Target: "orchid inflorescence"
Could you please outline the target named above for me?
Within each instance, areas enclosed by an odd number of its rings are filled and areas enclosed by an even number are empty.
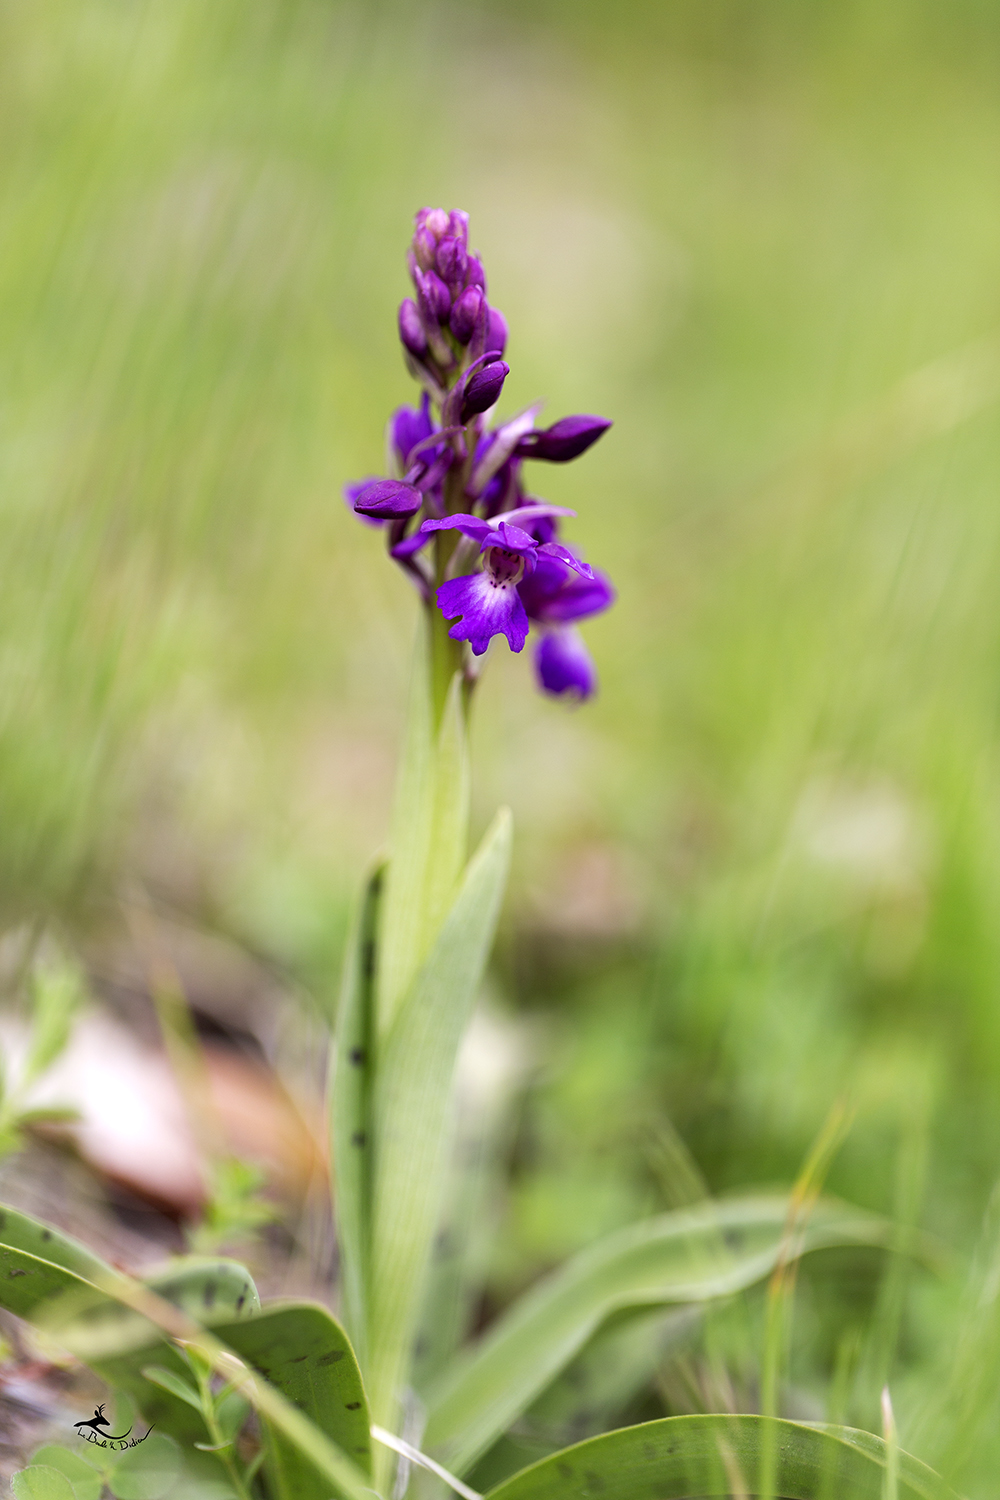
[[[440,608],[452,642],[468,642],[474,656],[482,656],[494,635],[503,635],[515,653],[523,649],[531,623],[540,628],[535,657],[540,686],[549,693],[585,699],[596,688],[596,671],[574,623],[606,608],[615,600],[611,582],[558,539],[559,520],[575,512],[540,502],[524,490],[523,461],[569,462],[590,447],[612,423],[592,415],[569,416],[544,429],[536,429],[537,404],[498,426],[488,425],[510,367],[504,360],[508,328],[502,314],[487,302],[486,277],[479,257],[468,250],[468,215],[427,208],[418,211],[408,261],[415,292],[399,308],[399,332],[408,368],[424,388],[419,407],[399,407],[390,420],[387,435],[389,478],[368,478],[345,488],[346,500],[360,517],[386,529],[389,554],[410,574],[429,609]]]

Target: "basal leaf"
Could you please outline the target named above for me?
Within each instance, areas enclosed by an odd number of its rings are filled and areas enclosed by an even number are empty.
[[[93,1287],[96,1280],[112,1273],[110,1267],[78,1241],[45,1223],[5,1205],[0,1205],[0,1307],[31,1321],[36,1309],[54,1297]]]
[[[386,872],[382,865],[367,880],[348,940],[338,1016],[329,1108],[333,1193],[340,1258],[340,1276],[345,1320],[359,1357],[365,1358],[367,1264],[371,1199],[371,1083],[375,1041],[374,986],[378,909]]]
[[[658,1500],[685,1500],[689,1497],[746,1497],[760,1494],[760,1460],[767,1426],[777,1455],[776,1494],[786,1500],[882,1500],[885,1469],[885,1445],[877,1438],[848,1429],[819,1427],[757,1416],[694,1415],[668,1418],[608,1433],[559,1452],[523,1470],[489,1492],[488,1500],[579,1500],[580,1495],[600,1496],[600,1500],[635,1500],[639,1496],[654,1496]],[[900,1454],[899,1500],[956,1500],[952,1492],[934,1472],[908,1455]]]
[[[99,1289],[80,1291],[46,1306],[46,1325],[79,1358],[89,1365],[108,1385],[129,1395],[147,1422],[186,1443],[206,1440],[208,1435],[201,1414],[174,1391],[150,1380],[142,1373],[146,1367],[157,1366],[185,1385],[190,1383],[190,1370],[177,1350],[144,1316],[117,1302]],[[145,1277],[144,1284],[207,1328],[251,1315],[259,1309],[259,1297],[249,1272],[237,1262],[224,1259],[189,1257],[174,1261]]]
[[[492,941],[508,869],[511,832],[509,812],[500,811],[472,861],[432,952],[419,972],[380,1053],[373,1116],[376,1150],[367,1380],[374,1421],[394,1431],[397,1396],[406,1381],[432,1241],[438,1225],[450,1141],[452,1080],[458,1048],[479,986]]]
[[[290,1400],[365,1471],[370,1471],[371,1459],[368,1406],[358,1366],[348,1336],[323,1305],[289,1301],[269,1304],[253,1319],[215,1326],[214,1333]],[[280,1500],[326,1500],[330,1486],[297,1449],[269,1427],[269,1456],[267,1467],[269,1486]]]
[[[727,1200],[675,1211],[616,1233],[584,1251],[523,1295],[470,1350],[459,1356],[426,1395],[429,1416],[423,1445],[451,1470],[461,1475],[534,1400],[611,1314],[630,1307],[702,1302],[746,1288],[769,1274],[783,1248],[786,1255],[834,1245],[885,1244],[891,1232],[886,1222],[833,1202],[819,1202],[804,1230],[791,1245],[785,1244],[788,1199],[768,1196]]]

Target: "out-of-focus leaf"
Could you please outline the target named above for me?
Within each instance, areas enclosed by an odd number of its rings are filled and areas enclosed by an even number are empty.
[[[25,1087],[40,1076],[63,1051],[69,1038],[73,1017],[83,995],[82,978],[76,969],[63,962],[39,967],[32,976],[32,1024],[31,1041],[22,1082]]]
[[[776,1494],[788,1500],[882,1500],[885,1469],[885,1446],[880,1439],[845,1428],[825,1428],[757,1416],[677,1416],[605,1434],[561,1451],[529,1467],[489,1492],[489,1500],[577,1500],[581,1494],[600,1495],[602,1500],[634,1500],[637,1495],[654,1495],[659,1500],[758,1495],[764,1433],[769,1424],[777,1453]],[[899,1500],[955,1500],[953,1493],[933,1471],[908,1455],[900,1453]]]
[[[378,910],[385,874],[384,866],[377,867],[366,882],[348,939],[338,1017],[329,1114],[331,1133],[331,1163],[345,1320],[359,1358],[365,1358],[367,1261],[371,1187],[372,1133],[370,1115],[372,1066],[375,1034],[374,991]]]
[[[148,1365],[143,1367],[141,1373],[146,1380],[171,1393],[188,1405],[200,1412],[202,1408],[201,1397],[197,1390],[176,1373],[162,1366]]]
[[[141,1315],[99,1292],[89,1298],[79,1295],[48,1307],[46,1321],[55,1334],[112,1387],[129,1395],[148,1422],[184,1442],[204,1441],[208,1435],[200,1413],[172,1389],[148,1380],[142,1371],[153,1364],[188,1385],[191,1372],[178,1351]],[[191,1257],[178,1260],[145,1278],[145,1285],[208,1328],[258,1312],[259,1297],[249,1272],[235,1261]]]
[[[757,1196],[710,1203],[669,1213],[620,1231],[586,1250],[523,1295],[472,1348],[457,1358],[427,1395],[429,1414],[424,1446],[456,1473],[464,1473],[551,1381],[610,1315],[625,1308],[659,1304],[704,1302],[746,1288],[769,1274],[783,1249],[787,1255],[838,1245],[884,1245],[892,1233],[886,1221],[827,1200],[817,1204],[805,1230],[785,1245],[789,1201],[785,1197]]]
[[[122,1452],[110,1470],[107,1479],[108,1486],[117,1500],[158,1500],[171,1489],[181,1470],[182,1460],[179,1448],[170,1438],[162,1434],[153,1433],[144,1441]]]
[[[305,1302],[281,1302],[268,1305],[252,1319],[214,1326],[214,1334],[270,1382],[364,1470],[370,1471],[371,1463],[368,1406],[357,1362],[346,1333],[322,1305]],[[266,1467],[269,1487],[280,1500],[326,1500],[331,1486],[296,1448],[266,1423],[269,1452]]]
[[[58,1296],[94,1288],[96,1282],[113,1273],[110,1267],[73,1238],[31,1216],[0,1204],[0,1307],[30,1320],[41,1305]]]
[[[11,1477],[11,1490],[16,1500],[79,1500],[78,1494],[70,1480],[58,1469],[49,1465],[33,1465],[17,1472]]]
[[[479,986],[492,941],[509,865],[511,821],[509,812],[502,809],[483,838],[431,954],[419,972],[381,1049],[373,1113],[377,1153],[374,1195],[370,1300],[368,1385],[373,1421],[394,1431],[398,1391],[405,1384],[433,1238],[438,1224],[447,1166],[451,1117],[451,1088],[458,1047]]]
[[[56,1444],[45,1444],[32,1455],[32,1465],[46,1466],[59,1470],[72,1484],[77,1500],[100,1500],[102,1481],[98,1467],[91,1463],[81,1454]]]

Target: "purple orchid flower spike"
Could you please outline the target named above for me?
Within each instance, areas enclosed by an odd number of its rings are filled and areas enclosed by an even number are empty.
[[[414,291],[398,308],[399,335],[409,370],[424,388],[419,406],[397,408],[387,430],[388,477],[370,477],[345,488],[345,498],[360,519],[385,531],[389,553],[417,586],[433,624],[451,643],[440,659],[475,680],[464,651],[480,657],[495,636],[504,636],[513,652],[522,651],[531,628],[540,632],[534,662],[542,690],[566,698],[585,700],[595,691],[596,672],[575,624],[608,608],[615,598],[612,583],[560,539],[559,527],[572,510],[544,504],[526,493],[522,477],[525,460],[566,462],[585,452],[612,425],[600,416],[569,416],[544,429],[536,429],[537,405],[493,427],[488,414],[501,397],[510,367],[503,357],[509,340],[506,319],[488,300],[487,280],[480,257],[469,245],[468,216],[460,211],[426,207],[418,212],[407,258]]]

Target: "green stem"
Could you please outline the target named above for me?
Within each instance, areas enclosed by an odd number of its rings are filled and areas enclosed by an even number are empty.
[[[232,1451],[233,1440],[227,1441],[218,1421],[216,1399],[211,1389],[211,1367],[205,1369],[199,1362],[198,1375],[203,1415],[210,1437],[213,1450],[217,1452],[227,1472],[234,1490],[240,1500],[252,1500],[250,1492],[245,1485]]]

